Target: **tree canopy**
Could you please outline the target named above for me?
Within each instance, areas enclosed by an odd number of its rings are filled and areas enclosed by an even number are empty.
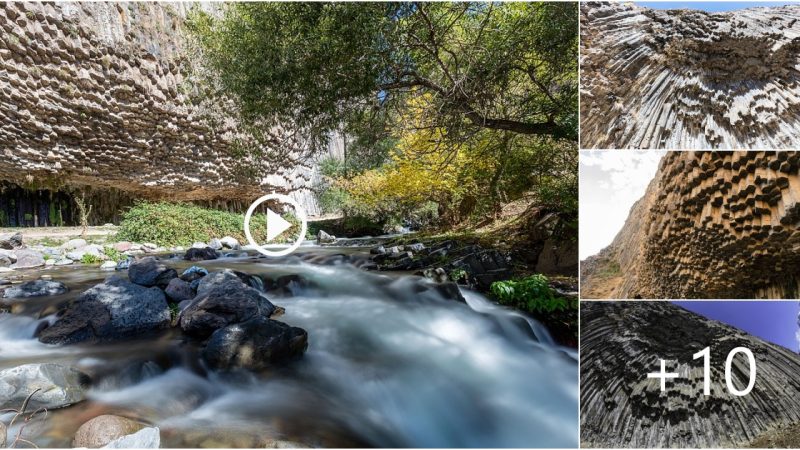
[[[576,2],[505,3],[308,3],[242,3],[226,4],[219,18],[199,11],[190,18],[190,29],[200,42],[206,60],[215,71],[222,88],[237,100],[245,117],[276,124],[291,123],[322,142],[331,131],[348,127],[353,130],[378,132],[389,111],[406,106],[408,95],[427,94],[426,125],[445,130],[452,139],[484,129],[577,141],[577,94],[578,30]]]

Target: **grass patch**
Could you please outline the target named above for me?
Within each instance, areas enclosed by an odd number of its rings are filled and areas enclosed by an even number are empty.
[[[607,260],[606,263],[601,265],[598,270],[596,274],[598,276],[601,278],[613,278],[619,276],[621,273],[621,269],[619,263],[615,260]]]
[[[189,246],[196,242],[207,243],[210,239],[231,236],[243,243],[247,242],[244,233],[244,214],[240,214],[205,208],[187,203],[149,202],[140,202],[125,212],[115,238],[120,241],[125,240],[135,242],[151,242],[161,246]],[[255,240],[261,243],[266,242],[266,214],[254,214],[251,219],[251,232]],[[300,221],[291,214],[285,214],[283,218],[292,223],[292,227],[276,238],[272,242],[293,242],[300,228]]]
[[[101,258],[92,254],[87,253],[82,256],[80,261],[82,264],[89,265],[93,265],[98,264],[102,262]]]

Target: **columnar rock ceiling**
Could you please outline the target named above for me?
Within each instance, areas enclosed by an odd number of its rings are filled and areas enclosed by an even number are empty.
[[[603,257],[618,261],[623,280],[612,296],[617,298],[798,298],[800,276],[800,153],[793,151],[771,152],[692,151],[666,153],[643,199],[635,205],[625,226],[610,247],[601,252]],[[585,286],[589,287],[599,279],[591,273],[584,273]]]
[[[271,128],[268,141],[255,142],[231,117],[230,103],[218,98],[199,102],[188,95],[193,83],[180,27],[189,5],[179,3],[0,3],[0,154],[0,179],[30,184],[45,180],[123,189],[141,196],[191,200],[236,199],[255,196],[266,190],[295,191],[307,185],[312,173],[302,160],[304,143],[290,130]],[[265,149],[264,159],[247,161],[236,155],[243,145],[257,145]]]
[[[691,447],[696,448],[724,447],[733,448],[745,446],[760,435],[800,421],[800,355],[780,346],[769,343],[730,326],[700,316],[668,302],[595,302],[581,303],[581,440],[583,446],[613,448]],[[728,392],[724,379],[724,365],[729,351],[738,346],[749,348],[755,356],[757,370],[756,381],[752,391],[747,396],[735,397]],[[707,346],[711,347],[711,396],[703,395],[703,361],[693,360],[691,356]],[[732,361],[732,381],[739,390],[748,385],[749,363],[740,353]],[[665,360],[667,371],[679,373],[680,378],[668,380],[665,392],[660,392],[660,380],[647,377],[647,373],[659,371],[661,358]]]
[[[713,14],[690,10],[655,10],[626,3],[583,3],[581,9],[581,148],[741,149],[792,149],[800,146],[800,6],[760,7]]]

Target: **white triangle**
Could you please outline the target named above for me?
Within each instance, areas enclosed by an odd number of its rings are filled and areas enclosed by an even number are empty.
[[[271,209],[267,209],[267,242],[271,241],[293,225],[284,219],[279,215],[274,213]]]

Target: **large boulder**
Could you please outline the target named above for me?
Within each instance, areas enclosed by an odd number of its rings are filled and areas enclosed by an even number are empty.
[[[19,249],[24,247],[22,234],[19,232],[14,233],[8,233],[0,234],[0,249],[4,249],[11,250]]]
[[[198,338],[205,338],[209,336],[216,330],[230,324],[242,322],[258,315],[269,317],[277,309],[264,295],[257,290],[246,285],[237,276],[220,275],[221,280],[204,286],[205,280],[214,275],[212,274],[202,279],[197,295],[190,305],[181,312],[179,323],[184,332]]]
[[[168,285],[170,281],[178,276],[175,270],[167,267],[154,257],[145,257],[131,262],[128,268],[128,276],[131,282],[145,287],[157,286],[163,289]]]
[[[160,448],[160,430],[156,427],[148,427],[140,430],[135,433],[117,438],[106,445],[102,448],[119,449],[127,449],[132,448],[141,449]]]
[[[230,236],[224,236],[220,241],[224,248],[232,249],[233,250],[238,250],[242,247],[241,246],[238,240]]]
[[[84,239],[79,238],[75,239],[72,239],[68,241],[61,245],[61,248],[65,250],[75,250],[84,247],[89,243]]]
[[[63,283],[55,281],[37,280],[32,281],[28,281],[13,287],[6,289],[2,297],[8,299],[17,298],[25,298],[58,295],[68,292],[67,286]]]
[[[61,317],[52,325],[40,332],[39,341],[50,344],[71,344],[84,341],[99,342],[120,340],[167,328],[171,321],[169,308],[163,292],[156,287],[146,288],[132,283],[116,276],[111,276],[103,283],[94,286],[69,303]]]
[[[167,297],[171,302],[178,303],[185,300],[190,300],[194,298],[195,294],[189,283],[179,278],[173,278],[164,290]]]
[[[102,415],[92,419],[80,426],[75,435],[72,443],[73,447],[100,448],[119,438],[138,432],[145,427],[145,425],[127,418],[113,415]]]
[[[319,230],[317,236],[317,245],[334,243],[336,241],[336,237],[322,230]]]
[[[202,248],[190,248],[184,256],[184,260],[191,261],[196,261],[211,260],[218,259],[220,255],[215,249],[208,247]]]
[[[0,409],[21,407],[25,400],[30,396],[28,411],[34,411],[40,408],[55,409],[73,404],[83,400],[90,381],[87,375],[74,368],[52,363],[43,363],[41,364],[28,364],[0,371]]]
[[[11,266],[12,268],[19,269],[39,267],[46,265],[43,255],[37,251],[28,249],[16,250],[15,255],[17,259],[16,263]]]
[[[284,323],[261,316],[257,316],[242,323],[231,324],[214,332],[202,354],[209,367],[219,370],[228,370],[238,368],[253,370],[263,370],[271,365],[301,356],[306,349],[308,336],[306,331],[297,327],[292,327]]]

